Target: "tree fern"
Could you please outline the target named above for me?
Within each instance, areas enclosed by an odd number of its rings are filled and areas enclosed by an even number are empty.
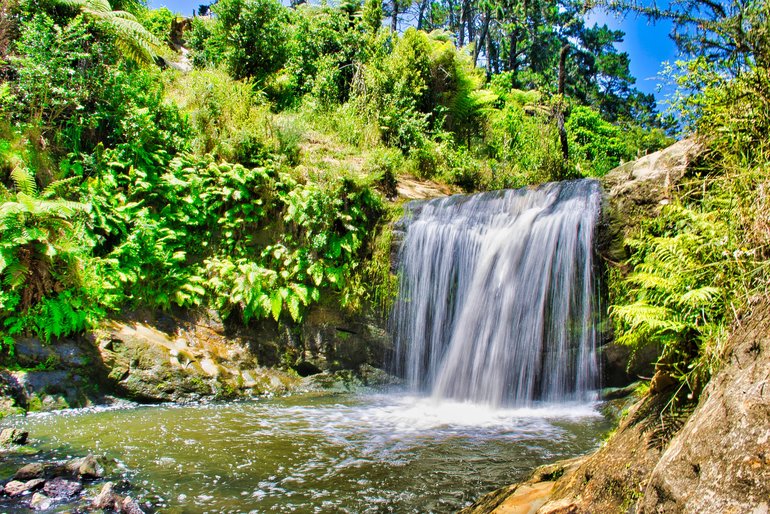
[[[126,57],[136,62],[149,64],[154,62],[162,47],[162,42],[146,29],[129,11],[113,10],[108,0],[49,0],[55,5],[66,6],[80,10],[86,17],[101,25],[108,31],[116,36],[116,46]]]

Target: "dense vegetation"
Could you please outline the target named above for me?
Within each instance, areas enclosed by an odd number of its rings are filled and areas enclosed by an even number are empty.
[[[628,242],[633,253],[627,267],[631,272],[623,279],[615,272],[612,312],[619,341],[637,349],[653,342],[662,351],[657,366],[661,385],[673,378],[667,406],[676,410],[693,404],[726,355],[726,343],[732,324],[740,322],[741,316],[767,297],[769,236],[768,172],[770,161],[767,133],[770,128],[770,76],[768,72],[770,19],[767,2],[715,3],[691,1],[671,3],[666,10],[628,3],[618,7],[634,9],[654,18],[670,18],[674,23],[676,39],[682,50],[695,55],[689,60],[676,63],[679,91],[675,102],[685,128],[698,134],[706,150],[680,187],[672,203],[663,209],[660,216],[645,222],[639,236]]]
[[[47,341],[87,329],[110,312],[121,309],[211,306],[225,316],[249,320],[269,317],[289,323],[301,321],[308,307],[324,298],[356,310],[387,302],[393,288],[384,245],[373,241],[389,211],[385,199],[394,195],[396,176],[405,173],[443,181],[470,190],[516,186],[568,177],[600,175],[619,163],[668,142],[656,120],[652,99],[633,89],[626,56],[613,48],[623,35],[600,26],[587,27],[575,2],[525,4],[521,25],[502,18],[513,13],[503,6],[475,9],[474,21],[451,4],[423,4],[419,23],[399,34],[383,26],[383,13],[394,10],[393,25],[398,25],[402,4],[344,3],[338,7],[299,5],[288,9],[275,0],[221,0],[212,7],[214,17],[195,17],[180,40],[179,20],[166,9],[151,10],[134,0],[2,0],[0,26],[0,231],[0,329],[5,350],[11,350],[14,336],[34,333]],[[183,42],[195,68],[181,73],[173,66]]]

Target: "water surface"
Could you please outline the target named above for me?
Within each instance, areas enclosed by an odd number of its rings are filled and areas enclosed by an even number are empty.
[[[495,409],[399,394],[348,394],[340,395],[311,395],[221,404],[149,406],[101,410],[77,410],[12,419],[5,423],[29,429],[33,443],[61,458],[93,452],[115,458],[141,500],[152,502],[160,512],[179,513],[218,512],[399,512],[452,512],[466,505],[488,490],[522,479],[537,465],[582,454],[594,448],[608,423],[589,405],[542,406],[524,409]]]

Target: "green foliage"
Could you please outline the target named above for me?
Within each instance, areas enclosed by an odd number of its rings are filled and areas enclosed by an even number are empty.
[[[635,156],[626,145],[620,128],[602,119],[599,113],[587,107],[577,106],[572,109],[566,123],[567,132],[570,142],[570,157],[580,165],[586,167],[582,174],[586,176],[602,176],[625,160],[629,160]]]
[[[157,9],[148,9],[144,11],[140,17],[140,21],[145,28],[149,32],[159,41],[166,43],[170,43],[170,34],[172,24],[176,18],[175,14],[166,7],[162,7]]]
[[[20,26],[20,37],[16,43],[17,56],[12,58],[12,64],[18,75],[17,80],[13,83],[15,95],[18,100],[14,110],[14,118],[27,119],[32,123],[54,126],[88,105],[93,95],[94,83],[104,82],[104,69],[98,59],[92,56],[104,51],[103,47],[93,43],[93,37],[88,30],[88,23],[81,17],[77,17],[63,28],[42,12]]]
[[[84,222],[88,206],[56,197],[58,191],[67,184],[53,183],[39,194],[34,177],[20,160],[10,174],[15,186],[15,193],[6,192],[0,211],[0,277],[3,286],[0,292],[0,318],[3,327],[0,332],[11,336],[30,331],[40,335],[45,341],[83,330],[100,314],[99,308],[91,304],[93,291],[88,290],[86,257],[93,243],[88,236]]]
[[[166,74],[167,84],[167,94],[187,117],[193,131],[190,143],[191,150],[200,155],[212,153],[216,158],[249,166],[257,165],[276,147],[275,134],[269,107],[250,81],[235,81],[221,70],[204,69],[181,75],[174,73]]]
[[[279,70],[285,63],[288,55],[289,41],[289,11],[276,0],[221,0],[212,8],[216,16],[210,27],[200,23],[196,27],[196,41],[199,46],[193,48],[204,53],[204,60],[214,64],[223,63],[234,78],[238,79],[250,77],[260,84],[271,74]],[[200,36],[210,29],[210,37],[204,39]]]
[[[678,205],[673,205],[666,208],[660,217],[650,221],[643,227],[642,238],[628,241],[634,253],[630,262],[634,271],[625,279],[628,286],[627,303],[613,305],[611,313],[620,324],[618,342],[637,349],[652,341],[661,344],[663,349],[660,360],[670,373],[688,387],[688,393],[697,396],[713,370],[712,364],[717,356],[709,350],[713,345],[719,346],[724,324],[730,310],[729,306],[735,291],[731,279],[738,265],[729,226],[717,212],[700,212]]]
[[[503,105],[489,113],[486,134],[486,144],[488,153],[496,162],[492,163],[494,170],[488,188],[498,188],[522,187],[528,184],[547,182],[559,176],[562,166],[556,123],[551,114],[551,110],[538,92],[515,90],[502,94]]]
[[[161,46],[160,40],[143,26],[132,13],[121,10],[113,10],[108,0],[50,0],[52,4],[62,6],[69,7],[79,10],[86,19],[90,20],[107,33],[114,37],[115,46],[122,52],[125,57],[138,63],[147,64],[152,64]]]
[[[355,69],[354,62],[361,59],[361,55],[366,49],[363,33],[358,23],[351,23],[348,13],[339,9],[303,5],[294,10],[292,22],[293,28],[288,59],[286,65],[286,76],[292,80],[292,95],[295,100],[306,94],[310,94],[325,107],[331,107],[347,100]]]

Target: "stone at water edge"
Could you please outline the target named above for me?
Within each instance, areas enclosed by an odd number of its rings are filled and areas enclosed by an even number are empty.
[[[94,499],[91,506],[96,509],[113,510],[125,514],[144,514],[144,512],[136,501],[129,497],[122,497],[114,492],[114,486],[113,482],[106,482],[100,492]]]
[[[121,505],[121,514],[144,514],[144,512],[135,500],[130,497],[125,497]]]
[[[11,497],[15,497],[24,494],[24,493],[38,489],[46,482],[42,479],[33,479],[26,482],[15,480],[10,481],[4,486],[4,493]]]
[[[21,480],[23,481],[37,478],[41,478],[44,474],[45,470],[45,466],[41,463],[31,463],[22,467],[15,473],[14,478],[16,480]]]
[[[65,464],[66,470],[80,477],[89,479],[102,478],[105,472],[104,467],[100,461],[101,459],[90,454],[85,457],[71,460]]]
[[[99,494],[93,499],[92,506],[97,509],[111,509],[118,510],[118,508],[121,503],[121,497],[114,492],[114,486],[113,482],[106,482],[103,486]]]
[[[58,477],[49,481],[45,484],[43,489],[46,494],[53,498],[60,499],[68,499],[77,496],[83,489],[83,485],[79,482]]]
[[[22,445],[26,443],[28,438],[28,432],[19,429],[13,428],[4,428],[0,433],[0,445],[4,446],[17,445]]]
[[[53,504],[53,500],[44,494],[40,493],[34,493],[30,502],[30,508],[34,510],[46,510],[50,509]]]

